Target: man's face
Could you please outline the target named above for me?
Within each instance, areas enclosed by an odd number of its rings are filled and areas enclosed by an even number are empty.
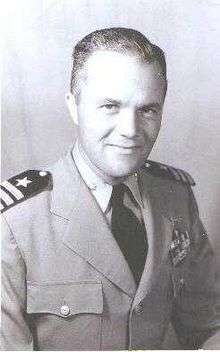
[[[143,63],[134,56],[108,51],[97,51],[90,57],[85,65],[86,73],[86,79],[81,85],[81,90],[79,100],[77,107],[78,125],[78,139],[81,147],[95,170],[104,177],[112,178],[123,177],[132,173],[141,167],[144,163],[151,151],[160,129],[165,91],[165,82],[160,73],[160,69],[158,63]]]

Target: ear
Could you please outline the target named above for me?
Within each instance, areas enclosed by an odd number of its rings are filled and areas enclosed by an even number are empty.
[[[78,125],[78,116],[76,103],[74,95],[70,92],[65,95],[65,100],[69,111],[74,123],[77,125]]]

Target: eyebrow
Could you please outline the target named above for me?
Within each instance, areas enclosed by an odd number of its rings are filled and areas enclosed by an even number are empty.
[[[117,104],[117,105],[122,103],[122,101],[113,99],[111,98],[103,98],[99,100],[101,101],[99,102],[103,102],[101,103],[105,102],[113,104]]]
[[[122,104],[122,101],[120,100],[118,100],[111,98],[106,97],[101,99],[100,98],[99,103],[108,103],[118,105]],[[151,103],[147,104],[143,104],[136,107],[139,109],[148,107],[146,108],[152,108],[161,109],[161,105],[159,103],[153,102]]]
[[[151,103],[147,104],[144,104],[139,106],[138,108],[142,108],[146,107],[149,108],[153,108],[160,109],[161,107],[162,106],[158,103]]]

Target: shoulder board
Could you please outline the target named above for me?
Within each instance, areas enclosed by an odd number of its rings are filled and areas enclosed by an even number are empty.
[[[52,177],[50,173],[46,171],[34,170],[27,170],[13,177],[8,180],[2,182],[0,186],[0,201],[1,199],[0,207],[0,211],[3,212],[17,204],[40,193],[45,190],[51,188],[52,184]]]
[[[196,184],[193,178],[186,171],[172,167],[172,166],[167,165],[157,162],[149,160],[147,160],[144,166],[153,174],[157,176],[160,176],[174,179],[174,180],[188,184],[191,186],[193,186]]]

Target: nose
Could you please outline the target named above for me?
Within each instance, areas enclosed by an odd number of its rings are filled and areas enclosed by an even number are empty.
[[[138,122],[136,114],[134,111],[125,111],[118,116],[117,126],[117,130],[120,135],[129,138],[133,138],[137,135],[138,127]]]

